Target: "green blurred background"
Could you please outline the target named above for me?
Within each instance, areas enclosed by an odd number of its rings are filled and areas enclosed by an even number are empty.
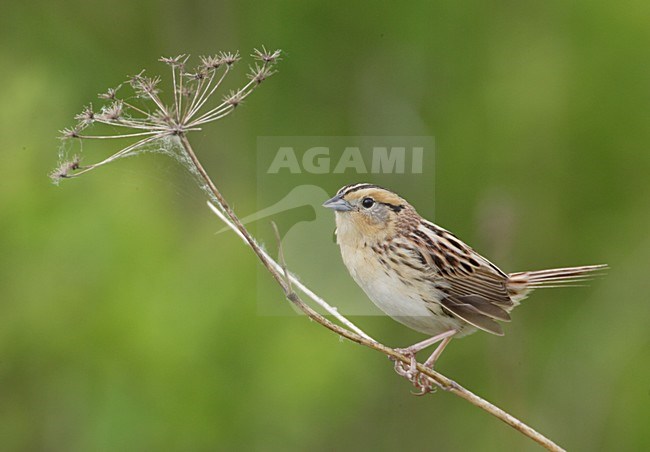
[[[46,176],[57,162],[57,131],[74,123],[72,116],[104,90],[144,67],[159,70],[158,56],[238,49],[245,55],[260,44],[286,51],[279,71],[233,115],[191,138],[207,168],[239,213],[255,210],[257,136],[275,135],[434,135],[437,143],[435,218],[508,271],[605,262],[612,266],[608,276],[585,288],[538,292],[517,311],[503,338],[479,333],[453,343],[438,364],[440,370],[573,450],[646,450],[650,448],[650,279],[647,274],[650,251],[650,2],[440,2],[332,4],[312,2],[117,2],[15,2],[3,4],[0,22],[0,142],[0,386],[0,449],[8,450],[83,451],[96,450],[536,450],[534,443],[466,402],[443,392],[424,398],[410,396],[410,384],[396,375],[386,357],[354,345],[299,316],[264,317],[256,315],[256,259],[232,234],[213,235],[221,226],[205,207],[204,197],[181,167],[159,155],[127,159],[56,188]],[[391,345],[402,346],[423,338],[388,318],[355,318],[367,332]],[[406,184],[405,195],[428,216],[428,200]],[[86,148],[86,159],[102,154],[107,148]],[[279,291],[269,291],[267,297],[286,304]]]

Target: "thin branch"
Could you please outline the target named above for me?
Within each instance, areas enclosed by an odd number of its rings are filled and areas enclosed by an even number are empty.
[[[127,102],[123,100],[124,105],[130,109],[139,113],[145,116],[148,116],[149,114],[148,112],[136,106],[132,103]]]
[[[148,132],[143,132],[127,134],[117,135],[79,135],[78,138],[83,139],[114,139],[129,138],[141,136],[147,136],[159,134],[159,131],[150,131]]]
[[[149,143],[157,140],[165,136],[165,134],[157,134],[141,140],[126,147],[114,154],[99,162],[84,167],[80,167],[80,170],[77,172],[68,176],[70,178],[79,176],[122,157],[140,147],[144,146]]]
[[[283,272],[289,291],[288,296],[294,293],[293,289],[286,264],[282,243],[279,231],[276,223],[272,221],[272,225],[276,238],[278,249],[278,259],[283,271]]]

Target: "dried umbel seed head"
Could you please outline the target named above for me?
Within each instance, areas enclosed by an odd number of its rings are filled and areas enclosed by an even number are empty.
[[[223,102],[233,106],[233,107],[237,107],[243,100],[243,95],[244,94],[239,91],[232,90],[223,98]]]
[[[240,60],[239,52],[231,53],[233,52],[221,52],[220,51],[219,56],[223,64],[230,66]]]
[[[120,85],[115,88],[110,88],[104,93],[102,93],[98,94],[98,98],[104,100],[115,100],[117,95],[117,91],[121,88],[122,85]]]
[[[268,66],[256,64],[253,66],[251,66],[249,75],[248,77],[253,81],[258,84],[265,80],[276,72]]]
[[[129,82],[131,86],[135,92],[139,97],[147,97],[147,98],[151,95],[157,95],[159,91],[157,87],[161,80],[159,76],[152,77],[148,77],[144,75],[144,71],[139,74],[133,76]]]
[[[167,64],[173,68],[181,67],[182,68],[186,62],[188,58],[188,56],[183,54],[184,55],[178,55],[174,57],[162,57],[158,60],[164,63]]]
[[[161,152],[172,155],[182,163],[190,160],[178,154],[184,152],[172,138],[186,135],[192,131],[200,130],[203,125],[220,119],[228,115],[250,95],[262,81],[275,73],[274,67],[280,56],[280,50],[267,51],[263,46],[261,50],[254,50],[253,57],[258,61],[248,75],[249,81],[239,88],[232,90],[218,101],[219,96],[215,96],[226,77],[233,69],[234,64],[240,60],[239,52],[220,52],[215,55],[200,57],[200,63],[190,74],[184,71],[190,56],[163,57],[159,60],[171,68],[171,89],[165,98],[161,76],[147,76],[143,71],[131,77],[127,82],[98,95],[100,99],[108,102],[96,111],[90,104],[74,117],[78,122],[75,127],[63,129],[60,136],[64,140],[75,139],[75,144],[88,140],[130,139],[130,143],[100,162],[80,167],[77,158],[70,160],[62,157],[62,162],[50,175],[55,180],[77,176],[120,158],[148,151]],[[87,132],[92,128],[103,127],[108,130],[109,134],[92,134]],[[118,93],[121,87],[128,92]]]
[[[254,49],[252,56],[256,59],[265,63],[274,63],[280,59],[281,51],[277,50],[271,52],[266,50],[264,46],[260,49],[262,50]]]
[[[120,120],[123,114],[124,110],[124,106],[123,101],[119,100],[114,101],[114,102],[107,106],[102,107],[101,111],[98,117],[104,120],[112,121],[116,121]]]
[[[222,59],[218,54],[213,56],[201,56],[200,58],[202,67],[206,70],[211,71],[218,69],[222,64],[225,64]]]
[[[80,136],[81,128],[77,126],[78,127],[70,128],[65,128],[60,131],[60,139],[65,140],[71,139],[74,138],[79,138]]]
[[[200,65],[199,67],[195,68],[194,72],[184,74],[187,78],[198,81],[198,80],[202,80],[208,77],[209,75],[209,70],[208,70]]]
[[[90,104],[84,108],[81,113],[75,115],[75,119],[79,121],[82,125],[86,126],[90,125],[94,122],[95,118],[95,114],[92,108],[92,104]]]
[[[54,183],[57,183],[62,179],[71,177],[72,172],[80,168],[80,157],[75,155],[72,160],[63,162],[54,170],[50,173],[50,177]]]

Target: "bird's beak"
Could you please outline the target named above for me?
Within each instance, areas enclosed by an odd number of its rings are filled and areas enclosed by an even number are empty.
[[[347,201],[343,199],[338,195],[323,203],[324,207],[330,208],[336,211],[343,212],[350,211],[354,209]]]

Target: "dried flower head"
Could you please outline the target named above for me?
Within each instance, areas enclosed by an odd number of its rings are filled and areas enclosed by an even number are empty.
[[[256,63],[255,65],[250,67],[250,72],[248,77],[253,81],[258,84],[259,84],[266,79],[275,73],[276,71],[271,68],[268,64],[260,64],[262,65]]]
[[[50,174],[50,178],[52,179],[54,183],[58,183],[62,179],[71,177],[72,172],[80,168],[80,157],[76,155],[70,160],[61,162],[58,167],[53,170]]]
[[[240,60],[239,52],[238,51],[234,53],[228,52],[221,52],[220,51],[219,56],[223,64],[230,66]]]
[[[148,97],[153,94],[153,95],[157,95],[159,91],[157,87],[161,80],[159,76],[152,77],[148,77],[144,75],[144,70],[142,72],[132,77],[129,82],[135,93],[140,97]]]
[[[159,61],[169,65],[170,66],[174,68],[179,67],[183,67],[189,56],[182,54],[184,55],[178,55],[174,57],[163,57],[159,58]]]
[[[158,60],[171,68],[171,89],[167,97],[163,97],[162,80],[160,76],[147,76],[143,71],[131,77],[127,82],[98,95],[101,100],[109,102],[96,111],[90,104],[74,117],[79,123],[74,127],[61,130],[61,140],[68,140],[74,138],[76,143],[91,139],[127,139],[131,142],[100,162],[81,167],[77,155],[72,159],[61,158],[61,163],[50,175],[55,181],[80,175],[120,158],[147,151],[165,152],[190,166],[178,139],[193,131],[200,130],[203,125],[220,119],[228,115],[252,93],[260,83],[275,72],[274,68],[281,54],[280,50],[268,51],[264,47],[254,50],[252,55],[258,62],[252,67],[248,77],[249,82],[223,96],[221,102],[214,102],[215,95],[236,62],[240,60],[239,52],[220,52],[212,56],[201,56],[199,65],[190,73],[184,72],[189,56],[162,57]],[[91,134],[84,131],[92,127],[104,127],[111,133],[105,134]],[[119,97],[118,91],[125,85],[133,92]]]
[[[199,67],[195,68],[194,72],[184,74],[187,78],[195,80],[200,80],[204,79],[209,75],[209,71],[200,65]]]
[[[80,114],[75,115],[75,119],[79,121],[81,125],[86,126],[90,125],[94,122],[95,118],[95,114],[92,108],[92,104],[90,104],[84,108]]]
[[[98,98],[104,100],[115,100],[117,95],[117,91],[121,88],[122,85],[119,85],[115,88],[110,88],[104,93],[102,93],[98,94]]]
[[[224,63],[222,59],[218,54],[213,56],[200,56],[201,64],[204,69],[210,71],[216,70],[220,66]]]
[[[123,110],[124,106],[122,101],[118,99],[112,103],[106,106],[102,107],[100,114],[99,113],[98,118],[109,121],[118,121],[122,118]]]
[[[266,49],[263,45],[261,49],[254,49],[253,53],[251,56],[256,59],[265,63],[274,63],[279,61],[281,53],[279,49],[271,52],[266,50]]]
[[[230,90],[228,94],[223,98],[223,102],[233,106],[234,107],[236,107],[243,102],[243,93],[239,91],[234,90]]]
[[[72,128],[65,128],[59,131],[60,133],[60,139],[65,140],[75,138],[79,138],[80,136],[81,129],[78,125]]]

